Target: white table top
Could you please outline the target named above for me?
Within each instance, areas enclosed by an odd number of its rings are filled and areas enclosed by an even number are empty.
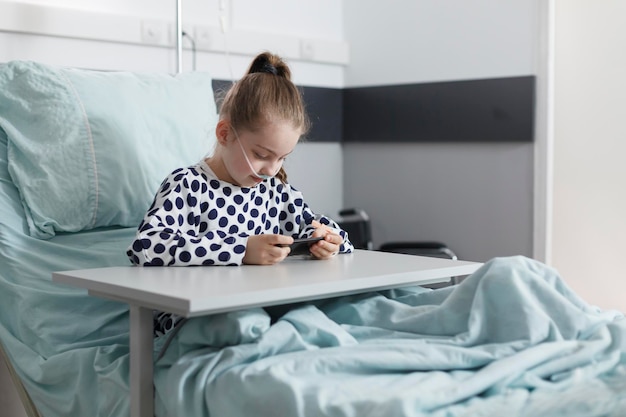
[[[468,275],[480,267],[481,263],[363,250],[357,250],[352,254],[344,254],[322,261],[299,257],[288,258],[281,263],[270,266],[246,265],[235,267],[217,266],[195,267],[114,267],[54,272],[53,281],[87,289],[91,295],[123,301],[132,304],[175,313],[189,317],[261,306],[267,306],[405,286],[415,284],[422,285],[441,281],[448,277]]]

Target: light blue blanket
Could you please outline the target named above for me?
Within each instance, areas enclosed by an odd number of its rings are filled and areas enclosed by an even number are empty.
[[[156,373],[157,409],[160,416],[435,416],[626,416],[626,322],[618,312],[604,312],[588,305],[569,289],[552,269],[526,258],[512,257],[492,260],[457,287],[433,291],[418,288],[361,295],[295,306],[272,325],[268,313],[260,309],[192,319],[185,323],[158,364]]]

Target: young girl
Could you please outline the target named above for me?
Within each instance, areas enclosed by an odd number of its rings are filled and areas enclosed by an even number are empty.
[[[309,123],[300,93],[291,80],[291,71],[282,59],[270,53],[262,53],[255,58],[245,76],[230,89],[223,101],[216,130],[217,144],[213,155],[190,167],[177,169],[163,181],[150,208],[139,226],[136,238],[126,252],[133,264],[148,266],[169,265],[230,265],[253,264],[270,265],[282,261],[290,252],[289,246],[296,237],[324,237],[309,247],[311,255],[318,259],[328,259],[337,254],[350,252],[354,249],[345,232],[333,221],[325,217],[317,218],[304,201],[301,193],[287,183],[287,177],[282,165],[287,156],[293,151],[300,137],[307,131]]]

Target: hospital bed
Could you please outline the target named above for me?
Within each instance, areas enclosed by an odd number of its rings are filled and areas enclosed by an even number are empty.
[[[527,258],[513,257],[490,260],[458,285],[435,290],[413,285],[390,289],[368,289],[364,292],[299,302],[277,310],[255,307],[189,318],[169,336],[154,338],[154,411],[156,416],[437,416],[509,415],[594,416],[623,416],[626,409],[626,325],[620,312],[602,310],[587,304],[562,283],[557,272]],[[0,342],[30,416],[129,416],[129,304],[87,294],[86,290],[52,281],[53,272],[129,266],[125,251],[160,181],[175,167],[194,163],[209,150],[216,113],[209,73],[184,73],[176,76],[56,68],[32,62],[11,62],[0,67]]]

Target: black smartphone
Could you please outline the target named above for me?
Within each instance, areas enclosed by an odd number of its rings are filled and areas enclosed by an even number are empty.
[[[312,237],[308,238],[294,239],[294,242],[290,246],[291,250],[288,256],[299,255],[306,255],[310,254],[309,250],[309,246],[316,242],[325,239],[322,237]]]

